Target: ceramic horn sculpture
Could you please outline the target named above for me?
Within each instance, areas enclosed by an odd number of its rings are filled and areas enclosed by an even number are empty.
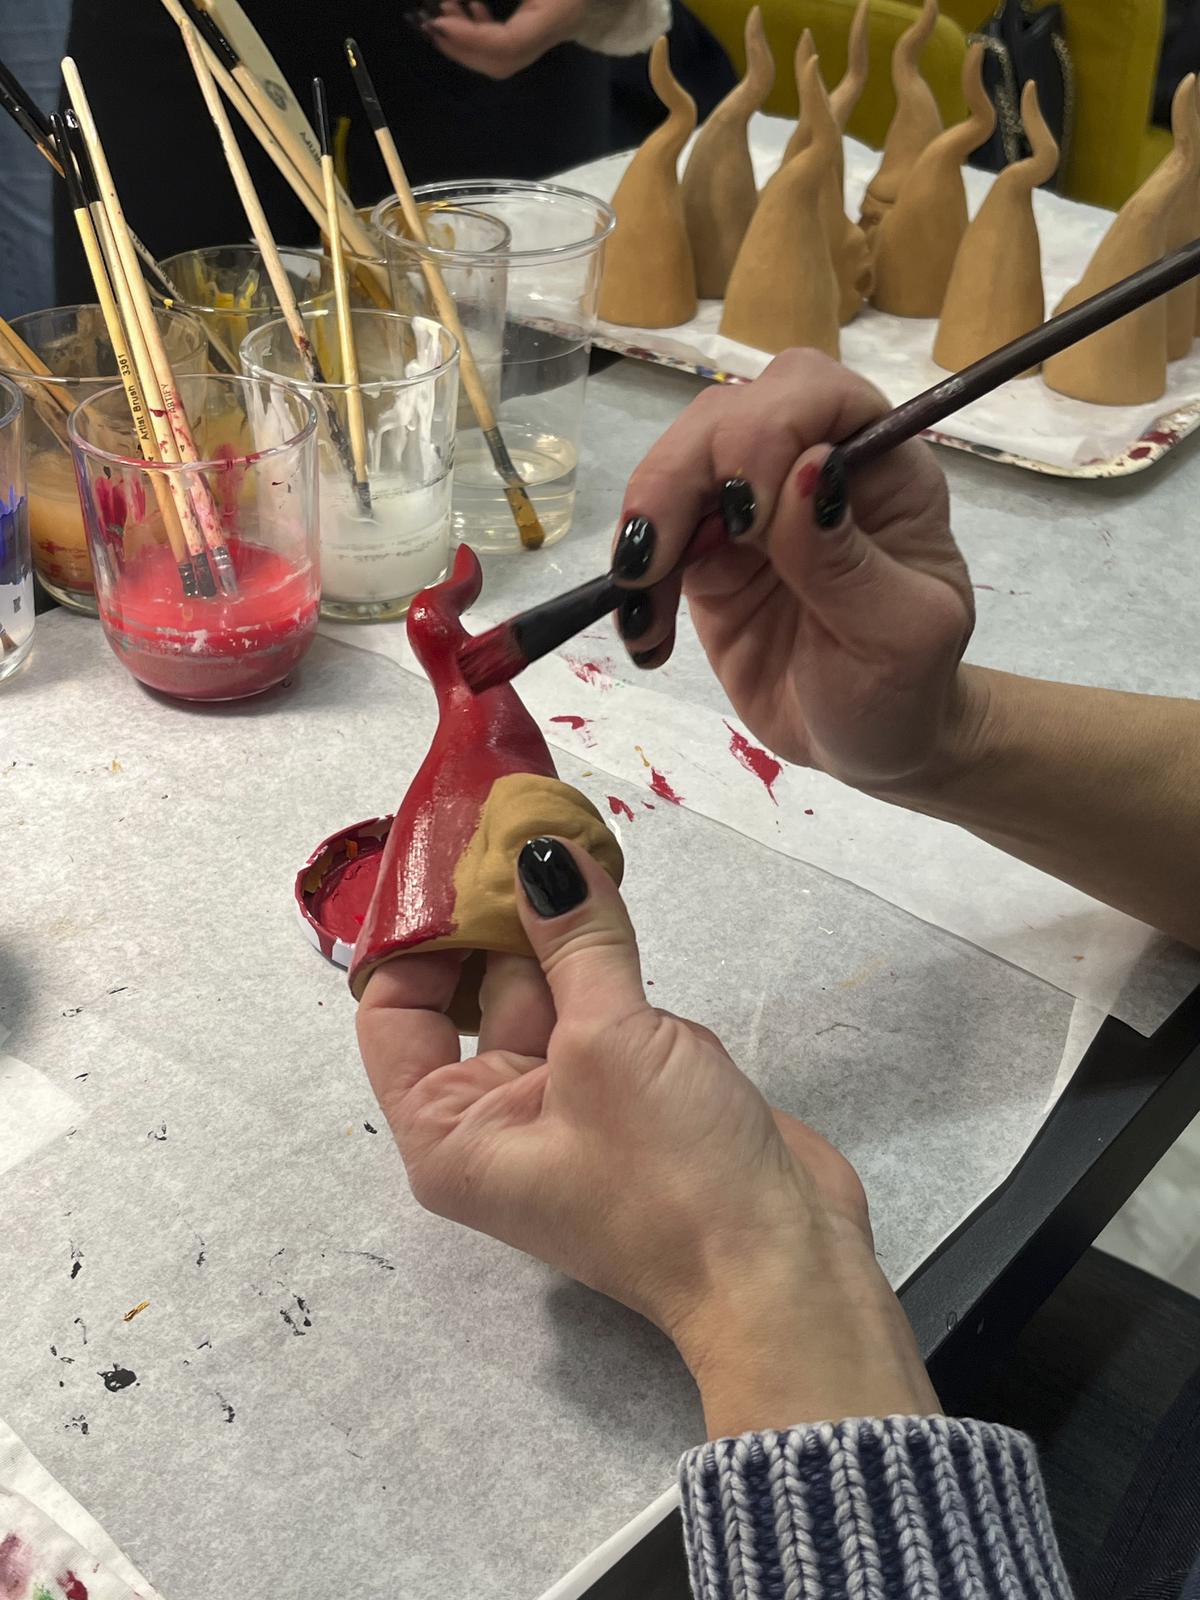
[[[849,31],[847,68],[837,86],[829,95],[831,109],[840,132],[844,133],[865,86],[869,70],[869,18],[870,0],[859,0]],[[809,135],[804,115],[804,71],[808,62],[816,56],[816,46],[810,29],[805,27],[797,44],[794,59],[794,69],[800,108],[797,125],[784,152],[781,166],[806,147]]]
[[[1173,103],[1173,127],[1176,149],[1181,145],[1188,172],[1175,203],[1169,210],[1165,227],[1164,253],[1173,252],[1197,237],[1197,200],[1200,189],[1200,104],[1195,89],[1190,97],[1181,97],[1179,123],[1176,127]],[[1197,316],[1198,295],[1195,279],[1171,291],[1167,296],[1167,360],[1179,360],[1191,351]]]
[[[758,5],[749,12],[745,26],[747,69],[741,81],[710,114],[695,141],[682,182],[682,199],[695,270],[697,294],[702,298],[723,298],[735,258],[757,203],[757,190],[747,139],[748,119],[763,106],[774,84],[775,68]]]
[[[1080,282],[1065,295],[1057,309],[1063,311],[1164,255],[1168,224],[1175,207],[1188,192],[1193,159],[1195,74],[1189,74],[1178,86],[1171,106],[1175,147],[1120,210],[1096,250]],[[1160,297],[1046,361],[1042,375],[1048,387],[1075,398],[1108,405],[1144,403],[1160,398],[1166,386],[1168,316],[1166,298]]]
[[[670,69],[667,39],[664,35],[651,50],[650,83],[668,111],[667,119],[649,135],[632,159],[612,199],[617,223],[607,244],[598,313],[604,320],[621,325],[655,328],[674,326],[689,319],[697,309],[695,271],[677,176],[677,160],[696,123],[695,102],[679,84]]]
[[[952,371],[958,370],[1042,323],[1045,315],[1040,243],[1032,203],[1032,191],[1052,177],[1059,161],[1059,149],[1041,113],[1034,81],[1029,79],[1022,90],[1021,120],[1032,155],[1004,168],[996,178],[958,248],[932,352],[934,361]]]
[[[517,912],[513,865],[527,839],[549,833],[582,845],[619,884],[623,865],[619,845],[585,796],[559,780],[541,732],[509,683],[475,696],[462,677],[456,655],[468,637],[459,617],[480,593],[482,574],[478,559],[469,547],[460,545],[450,579],[418,595],[408,612],[407,636],[437,695],[438,723],[431,746],[397,811],[385,844],[374,892],[354,948],[349,977],[353,994],[360,999],[370,974],[381,964],[416,952],[461,951],[464,960],[447,1014],[464,1033],[479,1027],[479,993],[488,951],[531,955]]]
[[[982,83],[983,44],[971,45],[964,60],[962,83],[969,114],[964,121],[938,135],[914,163],[903,182],[894,204],[883,216],[874,240],[874,284],[870,300],[879,310],[906,317],[939,317],[959,247],[967,230],[968,212],[961,167],[967,156],[990,136],[995,124],[995,110]]]
[[[842,140],[821,75],[819,61],[815,57],[805,66],[803,80],[803,119],[810,131],[809,148],[817,151],[824,177],[821,196],[823,227],[829,246],[838,292],[838,325],[844,325],[856,315],[872,287],[872,268],[870,247],[861,229],[846,216],[844,208],[844,172],[842,156]]]
[[[773,354],[792,346],[811,346],[835,357],[839,354],[839,294],[825,222],[828,151],[814,141],[771,178],[763,191],[730,278],[719,331],[725,336]]]
[[[907,175],[922,152],[942,130],[942,121],[934,95],[921,75],[919,65],[920,56],[938,21],[938,0],[923,0],[920,14],[897,41],[892,54],[891,73],[897,104],[885,141],[880,165],[865,191],[859,221],[869,239],[894,202]]]

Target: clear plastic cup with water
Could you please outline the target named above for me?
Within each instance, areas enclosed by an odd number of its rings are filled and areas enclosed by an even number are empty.
[[[22,664],[31,647],[35,620],[31,552],[26,500],[22,393],[16,384],[0,376],[0,681],[10,676]]]
[[[383,237],[396,305],[421,304],[435,315],[424,268],[435,266],[454,300],[482,386],[514,465],[526,484],[550,545],[562,538],[570,527],[575,497],[584,397],[605,241],[615,222],[611,208],[596,197],[558,186],[516,181],[450,181],[417,189],[416,198],[433,218],[442,206],[502,223],[511,237],[506,247],[475,248],[457,226],[454,242],[416,243],[407,232],[398,200],[392,196],[377,206],[372,220]],[[456,451],[453,511],[455,535],[485,552],[520,548],[520,540],[490,444],[475,414],[461,419]]]

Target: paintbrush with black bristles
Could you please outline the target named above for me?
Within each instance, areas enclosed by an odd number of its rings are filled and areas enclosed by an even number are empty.
[[[836,444],[844,468],[859,468],[1054,355],[1200,274],[1200,241],[1196,240],[1161,260],[1135,272],[948,377]],[[476,637],[459,651],[458,662],[466,683],[477,694],[513,679],[527,666],[551,652],[614,609],[630,591],[609,573],[534,607]],[[724,533],[713,531],[719,520],[714,512],[700,526],[677,566],[681,569],[724,542]]]

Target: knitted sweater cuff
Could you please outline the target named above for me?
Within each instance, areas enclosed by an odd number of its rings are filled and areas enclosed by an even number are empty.
[[[669,30],[671,25],[670,0],[587,0],[584,18],[575,35],[575,42],[598,53],[614,56],[634,55],[649,50],[658,38]]]
[[[749,1600],[784,1595],[794,1600],[849,1593],[873,1600],[901,1593],[909,1600],[1071,1600],[1049,1515],[1032,1442],[1023,1434],[998,1425],[935,1416],[844,1420],[712,1441],[686,1454],[679,1465],[687,1551],[695,1600]]]

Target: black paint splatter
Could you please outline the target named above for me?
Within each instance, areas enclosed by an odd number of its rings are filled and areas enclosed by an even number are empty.
[[[305,1331],[312,1326],[309,1308],[305,1300],[299,1296],[293,1296],[296,1308],[295,1313],[286,1308],[281,1309],[279,1314],[295,1336],[304,1336]]]
[[[195,1347],[198,1349],[212,1348],[210,1336],[206,1336],[206,1338],[199,1344]]]
[[[371,1134],[377,1134],[378,1130],[368,1122],[364,1121],[363,1126],[366,1131]]]
[[[69,1431],[73,1428],[77,1430],[81,1435],[86,1436],[89,1432],[89,1424],[85,1415],[79,1414],[69,1419],[64,1426],[64,1431]]]
[[[64,1018],[80,1015],[83,1009],[82,1007],[73,1007],[62,1011],[61,1014]]]
[[[91,1075],[86,1071],[75,1075],[75,1081],[84,1081]]]
[[[224,1398],[218,1391],[217,1398],[220,1403],[227,1423],[233,1423],[236,1413],[234,1407],[228,1402]]]
[[[167,1138],[167,1128],[165,1122],[162,1122],[157,1129],[154,1129],[147,1133],[147,1138],[159,1142],[164,1142]]]
[[[136,1374],[130,1370],[115,1364],[112,1369],[98,1373],[104,1383],[105,1388],[110,1392],[118,1392],[128,1387],[136,1382]]]
[[[72,1264],[70,1272],[70,1277],[73,1281],[78,1275],[82,1269],[83,1260],[81,1251],[71,1242],[70,1249],[70,1253]]]
[[[339,1254],[365,1259],[377,1265],[383,1270],[395,1271],[394,1265],[380,1254],[362,1250],[340,1250]]]
[[[81,1317],[75,1317],[74,1324],[80,1327],[82,1342],[85,1346],[88,1342],[86,1325],[84,1321]]]
[[[199,1235],[195,1235],[199,1247],[195,1263],[197,1267],[203,1267],[207,1258],[207,1253],[205,1241]]]

